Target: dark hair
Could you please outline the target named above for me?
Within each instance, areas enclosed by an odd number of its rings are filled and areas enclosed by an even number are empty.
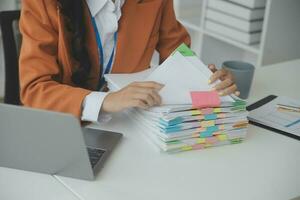
[[[57,0],[59,4],[61,10],[66,20],[65,25],[66,23],[67,28],[72,34],[70,42],[71,52],[73,57],[79,64],[78,68],[73,72],[72,76],[72,80],[75,85],[82,87],[86,87],[86,82],[88,78],[91,68],[91,64],[89,58],[87,49],[85,45],[86,32],[84,20],[83,4],[84,4],[83,0]]]

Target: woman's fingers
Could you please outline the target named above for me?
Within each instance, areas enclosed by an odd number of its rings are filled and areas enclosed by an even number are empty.
[[[218,91],[225,89],[228,87],[229,87],[234,83],[232,79],[228,78],[226,79],[215,86],[214,89]]]
[[[136,108],[147,109],[149,106],[143,101],[138,99],[134,99],[130,102],[129,107]]]
[[[219,93],[220,96],[224,96],[232,94],[236,92],[237,92],[237,86],[235,84],[231,85],[230,87],[228,87],[222,91],[220,92]]]
[[[227,75],[228,72],[224,69],[220,69],[222,70],[217,70],[210,78],[209,82],[212,83],[213,83],[218,80],[223,78],[223,77]]]
[[[213,64],[209,64],[208,67],[213,73],[217,71],[217,69],[215,65]]]
[[[160,105],[161,103],[161,98],[158,93],[156,89],[147,88],[143,87],[135,87],[133,92],[135,93],[135,98],[143,98],[145,100],[148,98],[153,98],[151,99],[155,102],[149,102],[152,104],[148,104],[152,106],[155,105]]]
[[[233,93],[237,96],[240,96],[240,92],[239,91],[235,91],[235,93]]]
[[[158,91],[164,87],[164,85],[153,81],[149,81],[145,82],[135,82],[129,85],[132,86],[147,88],[152,88],[158,90]]]
[[[222,68],[222,69],[215,71],[213,75],[211,77],[209,82],[212,83],[216,82],[217,80],[221,80],[221,82],[214,86],[214,89],[218,91],[219,93],[219,95],[224,96],[232,94],[234,94],[239,97],[240,93],[241,92],[237,91],[237,87],[234,83],[234,78],[232,74],[227,70]],[[216,67],[213,65],[209,65],[210,70],[211,69],[213,69]]]
[[[146,103],[146,105],[150,107],[154,106],[156,102],[155,102],[154,98],[150,95],[145,93],[135,93],[133,99],[136,100],[140,100]]]
[[[153,106],[162,104],[161,103],[161,98],[158,93],[158,91],[162,89],[163,85],[155,82],[134,82],[136,83],[132,83],[126,87],[116,92],[113,92],[107,95],[103,101],[102,110],[109,113],[118,112],[130,108],[137,108],[146,109]]]

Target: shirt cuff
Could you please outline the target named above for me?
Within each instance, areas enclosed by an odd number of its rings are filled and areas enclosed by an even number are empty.
[[[82,121],[97,122],[103,123],[107,122],[111,120],[111,115],[103,112],[101,112],[102,105],[104,100],[108,93],[106,92],[91,92],[90,94],[86,96],[83,102],[82,107],[82,114],[81,119]]]

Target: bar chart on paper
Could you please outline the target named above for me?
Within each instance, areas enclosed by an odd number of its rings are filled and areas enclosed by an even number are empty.
[[[291,106],[300,107],[300,102],[296,100],[286,97],[279,97],[264,106],[263,106],[258,109],[251,111],[250,114],[249,118],[252,120],[257,122],[286,132],[291,133],[295,135],[300,136],[300,113],[296,112],[283,111],[279,111],[277,107],[278,104],[291,105]]]

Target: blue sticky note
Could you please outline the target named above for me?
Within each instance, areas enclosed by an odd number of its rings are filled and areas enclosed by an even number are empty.
[[[183,122],[183,118],[182,117],[178,117],[174,119],[169,121],[168,124],[170,125],[174,125],[179,124]]]
[[[201,133],[200,134],[200,138],[205,138],[213,136],[213,132],[209,131],[205,131]]]
[[[217,119],[217,114],[207,114],[209,115],[205,115],[204,118],[206,120],[213,120]]]
[[[218,126],[210,126],[212,127],[207,127],[206,131],[215,132],[219,131],[219,130]]]
[[[169,127],[165,129],[164,128],[164,132],[169,133],[181,131],[181,126],[177,126],[173,127]]]

